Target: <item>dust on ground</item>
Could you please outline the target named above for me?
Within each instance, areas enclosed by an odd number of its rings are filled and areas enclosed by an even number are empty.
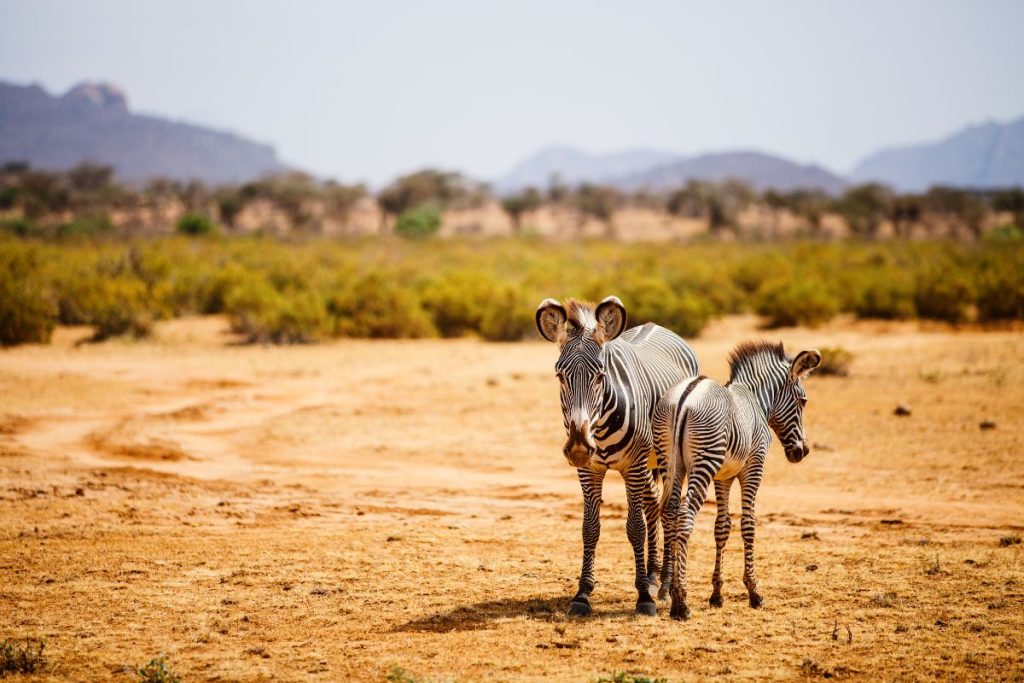
[[[1017,679],[1024,677],[1024,548],[1018,543],[1024,526],[1024,336],[1018,331],[958,331],[909,323],[836,322],[821,328],[759,332],[752,317],[718,321],[693,343],[707,375],[725,380],[728,348],[749,337],[782,338],[788,350],[842,346],[855,354],[849,378],[812,377],[805,422],[813,453],[801,464],[789,464],[774,444],[758,501],[757,567],[765,608],[753,611],[746,604],[738,523],[725,553],[724,609],[707,607],[713,557],[713,500],[702,510],[690,548],[691,621],[636,617],[622,483],[614,473],[606,480],[593,617],[578,621],[563,616],[579,574],[581,505],[575,473],[564,461],[552,346],[544,343],[493,344],[476,341],[345,341],[305,348],[238,346],[217,317],[164,323],[155,341],[78,344],[88,330],[62,327],[51,346],[0,351],[0,637],[45,637],[50,666],[37,680],[133,680],[133,669],[161,653],[184,680],[383,680],[395,666],[420,680],[592,680],[622,669],[681,681],[706,678]],[[892,415],[899,402],[911,406],[911,417]]]

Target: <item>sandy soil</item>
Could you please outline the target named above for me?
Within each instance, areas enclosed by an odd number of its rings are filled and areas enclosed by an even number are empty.
[[[184,680],[383,680],[396,665],[419,680],[592,680],[620,669],[682,681],[701,678],[1024,679],[1024,546],[999,541],[1021,535],[1024,521],[1024,334],[1011,331],[967,332],[842,321],[817,330],[789,329],[770,333],[790,348],[842,346],[856,353],[850,378],[814,377],[808,383],[807,430],[815,449],[806,461],[791,466],[774,445],[759,499],[758,568],[765,608],[751,611],[745,601],[738,522],[726,553],[725,608],[707,607],[713,556],[713,501],[702,511],[690,553],[693,619],[687,623],[633,617],[632,561],[624,530],[624,494],[617,474],[607,479],[593,618],[580,621],[562,616],[578,576],[580,504],[575,474],[562,459],[553,347],[539,342],[505,345],[473,341],[343,342],[313,347],[269,348],[234,346],[220,319],[168,322],[154,341],[76,345],[87,330],[59,329],[53,345],[0,351],[0,637],[44,637],[51,664],[41,680],[132,680],[131,670],[162,652]],[[725,353],[737,341],[763,335],[747,317],[714,324],[694,345],[709,376],[726,378]],[[893,416],[897,403],[910,404],[912,417]]]

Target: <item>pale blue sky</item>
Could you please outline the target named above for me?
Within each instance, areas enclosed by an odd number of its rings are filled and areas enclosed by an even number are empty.
[[[426,165],[457,169],[488,180],[540,147],[557,142],[599,152],[643,145],[685,153],[740,148],[763,149],[844,172],[877,147],[933,139],[968,124],[1024,116],[1024,2],[1017,0],[938,1],[934,0],[738,2],[602,2],[597,0],[380,2],[136,0],[0,0],[0,79],[21,83],[37,82],[57,93],[84,79],[107,80],[124,87],[135,110],[226,128],[275,145],[284,161],[341,180],[378,182]]]

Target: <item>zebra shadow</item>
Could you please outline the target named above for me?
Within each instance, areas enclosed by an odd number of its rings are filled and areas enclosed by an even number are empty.
[[[492,622],[502,619],[521,617],[541,621],[560,621],[567,618],[566,613],[568,598],[533,597],[522,599],[508,599],[487,601],[463,606],[447,611],[437,613],[396,626],[391,631],[396,632],[430,632],[473,631],[488,628]],[[612,617],[633,616],[632,608],[618,611],[604,611],[594,616]]]

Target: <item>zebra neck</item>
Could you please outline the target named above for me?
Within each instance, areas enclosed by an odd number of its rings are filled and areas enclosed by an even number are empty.
[[[735,394],[741,396],[756,406],[758,414],[768,423],[771,411],[779,386],[769,378],[765,379],[752,378],[741,376],[730,382],[729,386]]]

